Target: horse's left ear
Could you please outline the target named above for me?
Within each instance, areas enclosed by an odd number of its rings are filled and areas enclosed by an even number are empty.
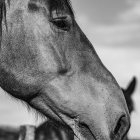
[[[129,97],[130,95],[131,97],[134,92],[136,87],[137,81],[136,77],[133,77],[132,81],[130,83],[127,88],[128,89],[122,89],[124,93],[125,94],[129,95]]]

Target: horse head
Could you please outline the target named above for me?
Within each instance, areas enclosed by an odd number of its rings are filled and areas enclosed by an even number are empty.
[[[121,89],[112,75],[105,67],[102,63],[92,45],[86,37],[76,22],[74,14],[69,0],[1,0],[0,4],[1,26],[1,39],[0,62],[0,86],[7,92],[14,97],[24,101],[39,112],[49,118],[60,122],[69,126],[73,130],[75,137],[81,140],[88,139],[87,136],[82,134],[83,130],[92,135],[91,139],[100,140],[122,140],[130,127],[129,114],[122,90]]]

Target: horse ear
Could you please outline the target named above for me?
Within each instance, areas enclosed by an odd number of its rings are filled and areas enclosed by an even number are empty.
[[[132,96],[132,94],[133,94],[136,87],[137,81],[136,77],[133,77],[132,81],[130,83],[127,88],[128,89],[123,89],[124,94],[126,94],[130,96]]]

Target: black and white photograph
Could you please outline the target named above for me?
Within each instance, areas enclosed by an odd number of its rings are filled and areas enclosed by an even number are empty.
[[[140,0],[0,0],[0,140],[140,140]]]

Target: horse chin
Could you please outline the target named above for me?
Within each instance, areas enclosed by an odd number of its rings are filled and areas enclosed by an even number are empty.
[[[84,140],[96,140],[94,134],[93,135],[89,128],[85,125],[80,125],[79,127],[81,135],[82,136]]]
[[[70,125],[71,129],[72,128],[74,135],[74,140],[96,140],[95,135],[94,137],[94,133],[93,135],[92,133],[88,127],[88,126],[84,124],[80,124],[76,122],[75,121],[75,120],[72,121],[74,122],[73,125]]]
[[[75,132],[78,134],[74,134],[77,136],[75,136],[75,140],[96,140],[95,135],[94,137],[94,133],[93,135],[89,128],[85,125],[80,125],[79,127],[79,131]]]

